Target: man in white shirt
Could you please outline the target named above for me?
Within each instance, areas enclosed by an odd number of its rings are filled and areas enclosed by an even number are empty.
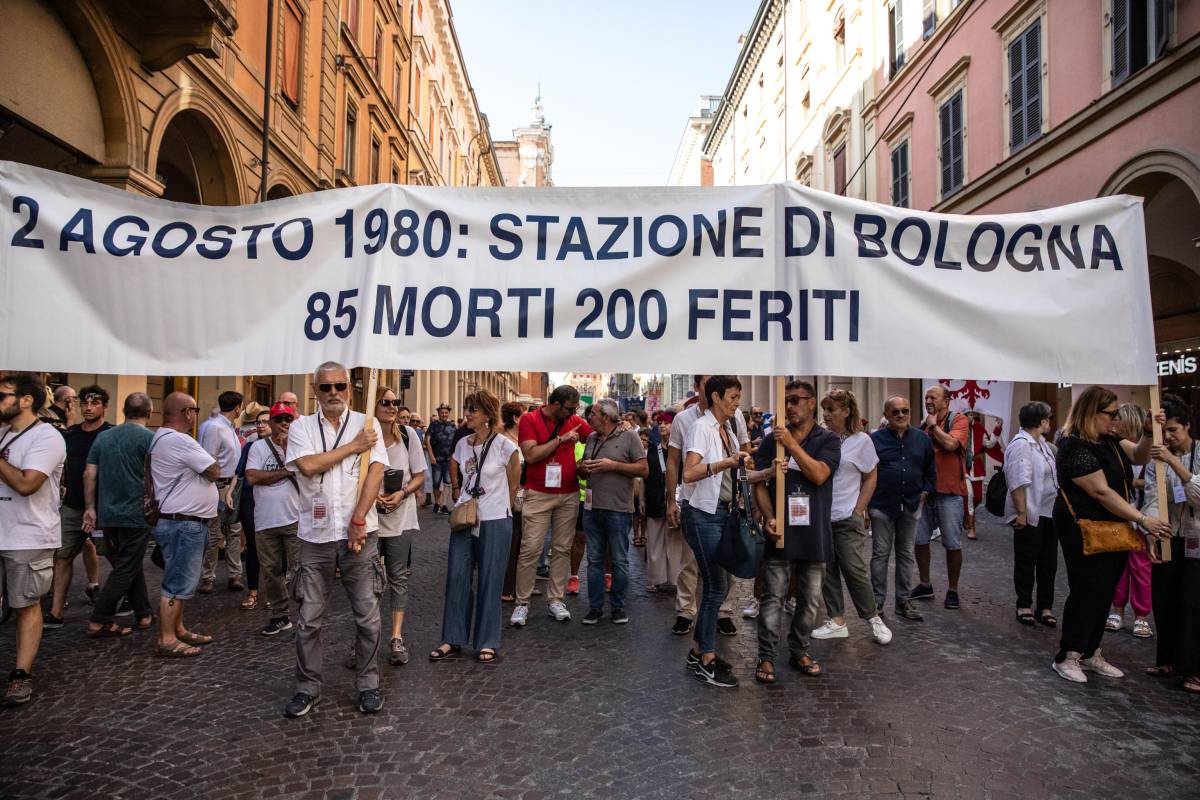
[[[237,430],[237,420],[242,410],[243,396],[235,391],[221,392],[218,398],[219,415],[204,426],[199,439],[200,444],[218,463],[220,474],[216,484],[219,495],[219,509],[231,505],[231,497],[237,465],[241,454],[241,443]],[[216,562],[220,548],[224,548],[228,574],[228,590],[241,591],[245,589],[241,556],[243,531],[240,521],[223,522],[219,513],[209,523],[209,537],[204,559],[201,581],[198,591],[203,594],[211,593],[214,587]]]
[[[20,375],[0,378],[0,577],[8,606],[14,610],[17,622],[15,669],[10,673],[4,700],[4,706],[16,706],[28,703],[32,696],[32,668],[40,643],[43,626],[40,599],[51,587],[55,549],[60,546],[59,488],[66,456],[65,441],[54,427],[39,420],[38,414],[46,403],[46,390],[41,381],[31,376]]]
[[[185,393],[175,391],[166,398],[163,405],[163,425],[156,433],[147,452],[155,499],[159,508],[159,518],[153,533],[164,558],[164,571],[160,591],[160,632],[156,652],[161,657],[173,658],[194,657],[201,654],[200,646],[212,643],[212,637],[188,630],[183,623],[183,603],[194,595],[200,580],[210,520],[217,515],[218,493],[214,483],[219,477],[220,466],[189,434],[199,409],[194,399]]]
[[[269,413],[270,437],[253,442],[248,454],[245,472],[247,482],[254,487],[254,520],[256,545],[265,585],[266,601],[273,615],[261,633],[267,637],[293,628],[289,613],[289,599],[286,585],[299,563],[299,541],[297,537],[299,515],[298,484],[296,475],[285,467],[289,428],[295,417],[294,408],[282,401],[272,406]],[[283,573],[282,563],[285,552],[288,568],[287,575]]]
[[[336,568],[340,567],[342,583],[349,599],[356,626],[358,709],[363,713],[376,713],[382,708],[377,661],[380,638],[379,596],[386,579],[378,557],[376,500],[389,462],[377,420],[367,429],[365,415],[349,410],[349,371],[337,362],[325,362],[313,372],[313,388],[320,407],[318,413],[296,419],[289,428],[286,466],[299,472],[299,574],[294,578],[295,596],[299,603],[296,639],[297,663],[297,692],[284,709],[285,716],[293,718],[308,714],[319,701],[322,684],[322,627]],[[360,454],[370,452],[367,475],[360,481]]]
[[[694,388],[698,400],[675,416],[668,445],[667,465],[665,477],[668,525],[678,528],[681,524],[681,509],[688,504],[693,487],[680,481],[685,445],[691,429],[708,409],[703,387],[710,375],[694,375]],[[690,632],[698,610],[699,571],[690,547],[683,548],[683,567],[677,579],[676,606],[676,621],[671,631],[676,635],[685,635]],[[727,636],[737,635],[737,628],[732,618],[733,602],[731,595],[734,580],[731,576],[728,582],[729,590],[719,610],[718,632]],[[749,431],[742,413],[739,408],[733,418],[733,425],[741,451],[751,452]]]

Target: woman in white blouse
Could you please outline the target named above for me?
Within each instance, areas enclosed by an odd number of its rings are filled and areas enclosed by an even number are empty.
[[[500,413],[497,398],[483,389],[464,398],[463,410],[472,434],[459,440],[451,460],[451,478],[456,508],[474,497],[477,503],[478,525],[450,534],[442,633],[443,643],[429,654],[430,660],[439,661],[458,656],[466,643],[473,642],[478,662],[494,664],[501,641],[501,596],[512,536],[512,510],[519,484],[520,464],[517,445],[500,431]],[[476,568],[478,572],[477,590],[473,585]]]
[[[384,442],[391,469],[400,472],[398,488],[389,493],[383,488],[377,507],[379,514],[379,551],[385,562],[390,601],[392,628],[389,651],[389,661],[394,666],[406,664],[410,655],[403,639],[402,628],[407,600],[411,561],[412,534],[418,530],[417,497],[421,494],[425,479],[426,462],[420,440],[415,430],[408,425],[411,416],[408,409],[403,407],[393,391],[385,388],[380,394],[375,413],[384,432]]]
[[[1044,436],[1050,429],[1052,410],[1048,404],[1036,401],[1024,405],[1019,412],[1020,430],[1009,443],[1004,454],[1004,473],[1009,492],[1005,504],[1005,522],[1013,526],[1014,540],[1014,582],[1016,593],[1016,619],[1024,625],[1034,625],[1037,621],[1049,627],[1057,626],[1057,621],[1052,612],[1058,555],[1058,545],[1052,516],[1058,488],[1054,456]],[[1035,616],[1033,594],[1035,579],[1037,591]]]

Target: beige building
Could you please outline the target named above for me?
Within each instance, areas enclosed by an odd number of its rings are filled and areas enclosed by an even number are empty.
[[[552,126],[546,123],[540,93],[533,103],[530,125],[513,130],[514,140],[494,142],[505,186],[536,188],[553,186],[552,170],[554,155],[551,130]]]
[[[0,28],[0,157],[89,178],[121,189],[170,200],[211,205],[235,205],[336,187],[382,182],[442,185],[499,185],[503,182],[484,116],[479,110],[445,0],[275,0],[269,21],[266,3],[172,0],[133,4],[82,0],[5,0]],[[307,376],[123,376],[47,373],[50,384],[99,382],[119,400],[132,390],[146,390],[158,401],[172,390],[188,390],[208,409],[222,390],[235,389],[264,404],[290,389],[310,403]],[[413,375],[404,400],[424,415],[442,400],[459,409],[463,395],[477,386],[489,389],[505,400],[518,394],[517,373],[422,371]],[[380,382],[398,388],[402,376],[395,370],[383,373]]]

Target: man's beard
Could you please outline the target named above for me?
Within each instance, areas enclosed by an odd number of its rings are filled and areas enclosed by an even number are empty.
[[[21,411],[20,406],[15,404],[7,410],[0,411],[0,423],[9,423],[19,415]]]

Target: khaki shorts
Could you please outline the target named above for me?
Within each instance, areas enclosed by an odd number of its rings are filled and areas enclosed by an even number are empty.
[[[41,598],[50,591],[53,575],[54,548],[45,549],[0,550],[0,579],[3,583],[3,590],[8,606],[15,609],[28,607],[39,603]]]
[[[61,544],[53,556],[61,560],[71,561],[79,554],[90,537],[82,528],[82,521],[83,511],[74,509],[64,505],[60,507],[61,529]]]

